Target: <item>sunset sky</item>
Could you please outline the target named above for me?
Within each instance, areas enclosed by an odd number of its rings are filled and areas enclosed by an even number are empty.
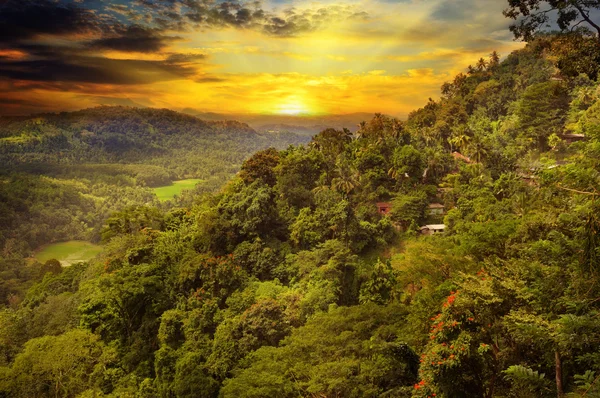
[[[438,97],[440,84],[496,49],[502,56],[523,45],[514,41],[502,12],[507,2],[500,0],[399,0],[315,1],[299,0],[253,1],[185,0],[34,0],[0,0],[0,113],[8,114],[71,110],[101,105],[128,105],[227,113],[294,114],[342,114],[356,112],[380,112],[400,116],[425,104],[429,97]]]

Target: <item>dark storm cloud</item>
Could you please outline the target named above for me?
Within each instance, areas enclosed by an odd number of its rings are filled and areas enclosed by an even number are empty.
[[[180,39],[179,37],[161,35],[159,30],[147,28],[139,25],[132,25],[128,27],[116,28],[114,35],[91,41],[89,45],[93,48],[108,49],[126,52],[135,52],[148,53],[159,52],[171,42]]]
[[[7,42],[24,39],[30,39],[42,34],[59,35],[66,35],[76,33],[100,32],[103,28],[103,22],[92,13],[73,4],[63,4],[47,0],[2,0],[0,4],[0,42]]]
[[[202,71],[207,55],[178,53],[168,50],[171,44],[182,39],[182,35],[201,30],[228,28],[255,30],[276,37],[296,36],[323,28],[333,21],[368,18],[367,14],[350,6],[323,5],[301,10],[289,8],[277,13],[265,9],[261,1],[183,0],[135,0],[131,1],[87,0],[0,0],[0,96],[10,93],[33,93],[35,89],[60,92],[76,92],[90,85],[139,85],[167,81],[185,79],[199,83],[218,83],[224,80]],[[126,53],[154,54],[151,60],[138,60],[134,54],[126,59],[112,59],[105,56],[106,49]],[[19,105],[17,99],[9,99],[6,104]]]
[[[44,53],[55,55],[41,59],[31,59],[12,61],[0,60],[0,77],[17,80],[44,82],[60,82],[106,84],[128,85],[137,84],[145,84],[191,77],[195,74],[195,70],[178,62],[166,61],[124,60],[72,54],[66,55],[47,50]]]
[[[347,5],[327,5],[299,11],[291,7],[278,14],[265,10],[261,2],[255,1],[250,2],[209,0],[136,0],[128,3],[87,1],[74,2],[66,0],[0,0],[0,41],[7,43],[35,38],[41,35],[48,35],[68,37],[77,34],[80,40],[88,36],[88,45],[95,48],[148,53],[161,51],[172,41],[178,39],[177,32],[188,32],[199,29],[230,27],[256,30],[275,36],[294,36],[320,29],[332,21],[357,18],[368,19],[367,13]]]

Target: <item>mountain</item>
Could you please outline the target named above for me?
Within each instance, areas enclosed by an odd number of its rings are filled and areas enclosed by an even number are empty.
[[[0,157],[7,166],[29,165],[33,162],[71,164],[96,162],[101,163],[111,162],[153,164],[163,166],[175,177],[192,177],[205,178],[214,172],[213,164],[237,165],[252,152],[270,146],[282,148],[288,145],[307,142],[308,138],[290,133],[280,134],[259,133],[246,124],[238,121],[205,121],[193,116],[164,109],[113,107],[104,106],[75,112],[54,114],[41,114],[28,117],[0,117]]]
[[[13,117],[0,117],[0,163],[4,166],[0,172],[0,246],[12,240],[27,244],[17,250],[26,252],[40,245],[59,240],[81,239],[97,240],[102,225],[110,213],[133,205],[146,204],[160,205],[151,188],[168,185],[177,180],[192,179],[200,181],[195,189],[197,193],[215,191],[238,171],[243,161],[256,151],[270,147],[282,149],[292,144],[307,143],[308,137],[290,133],[259,133],[246,124],[238,121],[205,121],[193,116],[164,109],[101,106],[75,112]],[[191,201],[191,197],[179,194],[179,199]]]
[[[330,115],[318,115],[314,116],[306,115],[300,115],[296,116],[288,115],[262,114],[223,114],[208,112],[202,112],[187,108],[182,112],[197,116],[202,119],[207,120],[215,120],[232,119],[242,121],[258,131],[265,132],[292,132],[304,135],[313,135],[327,128],[341,129],[346,128],[353,132],[358,130],[358,124],[364,121],[369,120],[374,116],[370,113],[357,113]]]

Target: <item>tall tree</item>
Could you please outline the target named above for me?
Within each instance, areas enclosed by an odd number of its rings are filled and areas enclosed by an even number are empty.
[[[594,10],[600,9],[600,1],[596,0],[550,0],[546,1],[540,0],[508,0],[509,7],[503,11],[505,16],[516,21],[510,28],[517,39],[522,39],[528,41],[532,39],[536,32],[550,23],[552,15],[557,15],[556,22],[561,31],[566,32],[581,24],[585,24],[590,28],[597,32],[598,44],[600,47],[600,22],[594,21],[592,15]]]

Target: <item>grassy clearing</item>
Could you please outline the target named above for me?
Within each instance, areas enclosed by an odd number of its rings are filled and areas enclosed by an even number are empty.
[[[62,266],[69,266],[76,263],[87,261],[95,257],[102,249],[101,247],[86,241],[74,241],[62,242],[43,246],[35,252],[34,257],[36,260],[42,263],[50,259],[56,259],[60,261]]]
[[[176,196],[181,194],[182,191],[188,189],[192,189],[199,183],[205,181],[201,179],[186,179],[184,180],[174,181],[173,183],[167,186],[153,188],[153,192],[154,192],[160,201],[166,201],[172,199]]]

